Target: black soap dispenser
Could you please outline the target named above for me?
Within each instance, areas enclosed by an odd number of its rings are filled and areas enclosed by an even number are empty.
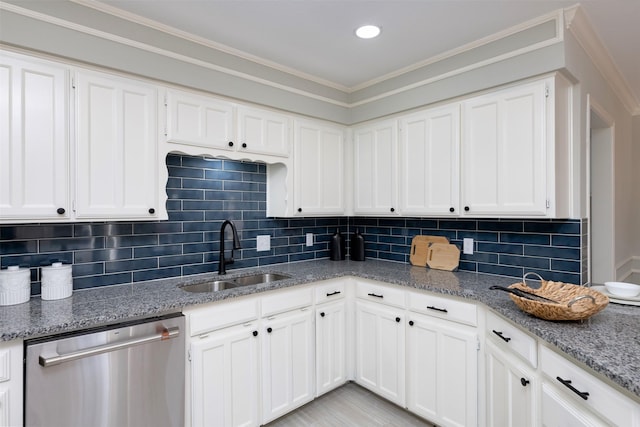
[[[354,261],[365,261],[365,255],[364,238],[357,228],[355,232],[351,237],[350,244],[350,259]]]
[[[338,228],[331,238],[329,250],[330,250],[330,260],[335,261],[345,260],[346,254],[344,237],[343,237]]]

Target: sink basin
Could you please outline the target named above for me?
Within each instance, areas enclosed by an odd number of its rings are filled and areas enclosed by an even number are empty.
[[[195,293],[200,293],[220,291],[241,286],[247,286],[277,281],[290,278],[291,276],[285,274],[275,273],[260,273],[257,274],[239,277],[234,279],[210,281],[185,285],[179,287],[185,291]]]
[[[291,277],[291,276],[285,274],[275,273],[261,273],[247,276],[239,277],[232,280],[233,283],[237,284],[237,286],[245,286],[258,284],[272,282],[287,279]]]
[[[180,286],[181,289],[188,292],[197,293],[212,292],[219,291],[232,288],[239,286],[231,281],[209,281],[207,282],[190,284],[188,285]]]

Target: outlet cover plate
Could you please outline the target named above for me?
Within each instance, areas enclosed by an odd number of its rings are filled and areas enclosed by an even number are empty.
[[[259,251],[268,251],[271,249],[270,240],[271,235],[260,235],[256,236],[256,250]]]
[[[463,253],[466,254],[472,255],[474,251],[474,242],[473,238],[464,238],[463,241]]]
[[[313,233],[306,233],[306,246],[309,247],[313,246],[314,242],[314,237]]]

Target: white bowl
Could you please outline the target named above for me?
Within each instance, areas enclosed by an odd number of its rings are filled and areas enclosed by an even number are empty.
[[[630,283],[622,282],[605,282],[605,286],[608,292],[614,295],[626,297],[632,297],[637,296],[640,292],[640,285]]]

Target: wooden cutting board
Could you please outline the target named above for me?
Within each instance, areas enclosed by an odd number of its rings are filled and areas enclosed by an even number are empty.
[[[413,237],[410,252],[410,263],[413,265],[425,267],[427,264],[428,248],[431,243],[449,243],[448,239],[443,236],[417,235]]]
[[[428,247],[427,264],[430,268],[449,271],[456,271],[459,265],[460,252],[456,245],[445,243],[433,243]]]

